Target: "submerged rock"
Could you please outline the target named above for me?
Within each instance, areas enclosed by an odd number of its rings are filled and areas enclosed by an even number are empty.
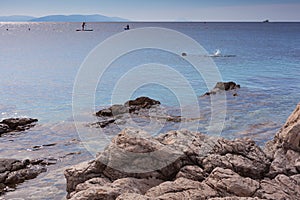
[[[134,100],[130,100],[125,103],[124,106],[129,107],[129,111],[130,113],[136,111],[137,111],[141,109],[149,109],[153,106],[155,105],[159,105],[160,103],[159,101],[152,99],[148,97],[140,97]]]
[[[37,119],[27,118],[10,118],[8,119],[4,119],[4,120],[0,122],[0,135],[6,133],[16,131],[23,131],[28,129],[34,126],[35,126],[35,122],[39,121]]]
[[[234,200],[243,199],[247,200],[272,199],[299,199],[300,193],[300,154],[297,143],[300,132],[297,128],[300,123],[300,103],[294,112],[283,127],[276,135],[273,141],[269,142],[264,151],[250,139],[243,139],[229,140],[222,138],[213,137],[196,132],[192,132],[187,130],[173,131],[154,137],[141,130],[130,128],[125,129],[118,134],[104,151],[99,153],[94,161],[70,168],[65,171],[67,186],[68,198],[75,199],[115,199],[119,200],[128,199],[146,200],[163,199],[196,199]]]
[[[201,96],[208,96],[219,93],[219,92],[224,91],[236,90],[240,88],[240,85],[239,85],[234,82],[230,81],[231,82],[218,82],[212,90],[208,92]],[[238,94],[236,93],[234,93],[233,96],[238,96]]]
[[[141,109],[150,109],[152,106],[161,104],[160,103],[160,102],[155,100],[148,97],[139,97],[138,99],[132,100],[127,101],[124,105],[114,105],[106,109],[101,110],[96,113],[96,116],[101,117],[111,117],[121,115],[127,113],[131,113],[137,111]]]
[[[132,100],[127,101],[124,105],[112,105],[111,107],[98,111],[96,114],[97,118],[98,117],[102,119],[98,122],[91,124],[92,125],[102,128],[104,128],[109,125],[114,123],[119,119],[123,117],[128,117],[128,114],[144,114],[141,110],[148,110],[154,106],[160,104],[160,102],[156,100],[152,99],[148,97],[139,97],[138,99]],[[137,112],[141,111],[140,113]]]
[[[26,180],[32,179],[36,177],[41,173],[46,171],[46,168],[42,165],[38,163],[35,163],[35,161],[26,160],[22,161],[15,159],[8,159],[0,158],[0,194],[4,193],[6,191],[10,189],[8,188],[15,188],[17,184],[24,182]]]

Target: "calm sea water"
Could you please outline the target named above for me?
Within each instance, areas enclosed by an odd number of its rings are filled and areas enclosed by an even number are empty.
[[[119,23],[87,23],[88,28],[92,28],[94,32],[76,32],[75,30],[81,27],[81,23],[0,23],[0,118],[17,117],[25,116],[38,118],[40,122],[38,126],[31,130],[13,136],[9,135],[0,138],[0,149],[1,157],[30,158],[51,156],[59,159],[58,164],[49,168],[48,172],[35,179],[20,185],[16,191],[6,194],[5,198],[44,199],[60,199],[65,196],[64,187],[63,171],[66,166],[75,164],[92,158],[81,143],[72,122],[72,97],[73,85],[80,66],[90,51],[107,38],[123,31],[125,24]],[[226,120],[222,135],[231,138],[247,136],[252,138],[261,145],[266,141],[272,138],[278,129],[285,121],[300,99],[300,23],[130,23],[132,28],[151,27],[162,27],[179,31],[191,37],[203,46],[208,53],[213,53],[217,48],[227,55],[235,55],[235,57],[225,57],[213,58],[219,70],[224,81],[234,81],[241,85],[238,97],[228,96]],[[145,63],[154,62],[162,63],[171,66],[185,74],[193,85],[196,95],[200,96],[207,91],[206,84],[186,68],[187,63],[177,56],[155,50],[148,49],[130,53],[118,59],[112,64],[110,74],[97,88],[95,103],[97,108],[110,105],[111,90],[116,80],[121,76],[125,69]],[[161,87],[150,85],[139,88],[132,97],[144,95],[160,100],[164,106],[177,106],[176,96],[165,88]],[[46,144],[55,143],[53,147],[32,151],[33,146]],[[206,98],[199,98],[203,110],[209,110]],[[205,132],[207,124],[203,123],[199,130]],[[103,141],[104,148],[108,141]]]

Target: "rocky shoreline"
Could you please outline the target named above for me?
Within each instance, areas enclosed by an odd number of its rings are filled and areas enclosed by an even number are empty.
[[[259,148],[250,138],[231,140],[209,136],[199,133],[185,130],[173,131],[154,137],[141,130],[130,128],[124,129],[112,140],[110,145],[102,152],[100,152],[96,159],[86,163],[82,163],[66,170],[65,175],[67,182],[68,199],[115,199],[119,200],[132,199],[144,200],[165,199],[281,199],[299,199],[300,195],[300,103],[271,142],[270,140],[264,149]]]
[[[46,159],[32,159],[34,160],[27,159],[21,160],[9,158],[0,158],[0,196],[6,192],[15,190],[15,187],[19,184],[31,179],[35,178],[40,174],[47,171],[46,166],[51,165],[56,163],[56,160]],[[35,126],[38,120],[30,118],[8,118],[10,119],[5,119],[0,122],[0,136],[3,134],[10,134],[27,130]]]

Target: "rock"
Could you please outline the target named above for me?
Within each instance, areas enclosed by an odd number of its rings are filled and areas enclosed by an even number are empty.
[[[207,92],[203,95],[201,96],[207,96],[219,93],[219,92],[224,91],[236,90],[240,88],[240,85],[239,85],[234,82],[230,81],[231,82],[217,82],[217,83],[213,89],[209,92]],[[238,96],[237,93],[234,93],[233,96]]]
[[[214,88],[215,89],[229,91],[227,90],[232,90],[240,88],[240,85],[238,85],[234,82],[230,81],[231,82],[218,82]]]
[[[104,109],[97,112],[96,114],[97,116],[110,117],[117,116],[122,114],[129,113],[129,108],[127,106],[119,105],[114,105],[108,108],[109,109]]]
[[[90,125],[102,128],[104,128],[110,124],[114,123],[116,120],[115,118],[107,118],[109,119],[105,119],[98,122],[93,123]]]
[[[167,180],[171,176],[175,176],[180,169],[181,165],[185,164],[185,157],[177,154],[173,149],[169,149],[143,131],[131,128],[126,128],[113,139],[111,144],[105,149],[105,151],[98,156],[95,161],[97,166],[105,166],[105,168],[102,172],[103,174],[113,180],[127,177],[144,178],[150,178],[150,177]],[[171,166],[164,164],[171,160],[173,161]]]
[[[99,185],[97,180],[96,184],[92,184],[92,186],[87,188],[87,189],[80,191],[74,194],[74,195],[70,198],[75,200],[79,199],[81,200],[98,199],[115,199],[119,196],[124,193],[129,193],[143,194],[148,190],[153,187],[161,183],[161,180],[153,179],[144,179],[126,178],[122,178],[124,179],[119,179],[115,181],[112,183],[100,181],[101,182]]]
[[[273,162],[271,164],[268,176],[272,178],[279,174],[293,175],[298,173],[297,170],[297,161],[300,157],[300,153],[292,150],[278,149],[275,153]]]
[[[27,118],[9,118],[11,119],[6,119],[1,122],[1,123],[6,124],[10,127],[9,128],[14,130],[18,127],[24,127],[38,121],[37,119]]]
[[[152,198],[142,195],[134,193],[126,193],[122,194],[115,199],[118,200],[134,200],[132,199],[137,200],[154,200],[154,198]]]
[[[229,197],[223,197],[211,198],[208,200],[261,200],[260,198],[256,197],[252,198],[254,197],[242,197],[233,196]]]
[[[300,156],[300,104],[298,104],[296,108],[293,112],[289,117],[284,125],[275,135],[274,140],[267,142],[264,150],[268,156],[273,160],[270,167],[269,177],[273,178],[279,174],[284,174],[290,176],[299,173],[298,164],[298,160]]]
[[[75,193],[86,190],[90,188],[95,188],[103,186],[107,184],[109,184],[112,182],[107,178],[93,178],[88,180],[83,183],[81,183],[76,186]]]
[[[300,104],[285,125],[276,135],[273,141],[268,143],[264,151],[252,140],[247,138],[231,140],[224,139],[186,130],[179,130],[173,131],[153,137],[144,131],[132,128],[127,128],[121,131],[103,151],[99,153],[95,160],[85,164],[67,169],[65,173],[68,196],[74,199],[139,199],[143,200],[166,199],[214,199],[233,200],[242,199],[246,200],[263,199],[299,199],[300,193],[300,152],[296,143],[292,138],[299,139],[297,130],[300,111],[297,110]],[[1,173],[0,180],[8,175]],[[229,87],[224,86],[224,90]]]
[[[77,185],[86,181],[93,178],[107,178],[100,173],[104,170],[100,168],[98,168],[95,166],[95,162],[84,162],[86,163],[81,163],[76,166],[72,167],[74,168],[69,168],[65,170],[64,175],[67,181],[67,192],[69,193],[68,196],[69,198],[70,193],[74,191],[75,191]]]
[[[174,181],[173,182],[169,181],[163,183],[155,187],[154,187],[147,191],[146,196],[157,199],[179,199],[177,200],[184,199],[205,199],[202,197],[206,197],[206,198],[218,196],[217,192],[211,188],[211,187],[204,183],[183,178],[179,178]]]
[[[13,188],[18,184],[23,182],[26,180],[32,179],[36,177],[41,173],[46,171],[46,168],[40,165],[33,165],[30,160],[26,160],[22,161],[14,159],[7,159],[1,158],[0,161],[0,194],[4,193],[4,192],[9,190],[9,188],[13,187]]]
[[[10,132],[11,130],[7,124],[1,124],[0,122],[0,135],[4,133]]]
[[[210,173],[214,168],[219,167],[230,169],[242,176],[249,177],[256,179],[262,178],[269,171],[270,161],[262,150],[256,145],[255,145],[254,141],[247,139],[238,139],[231,141],[222,138],[217,140],[218,142],[214,148],[214,152],[210,152],[204,160],[203,158],[202,164],[206,172]]]
[[[96,116],[101,117],[113,117],[127,113],[132,113],[141,109],[150,109],[152,106],[161,104],[160,103],[160,102],[155,100],[148,97],[139,97],[138,99],[132,100],[127,101],[124,105],[114,105],[106,109],[101,110],[96,113]]]
[[[130,100],[128,101],[123,105],[129,107],[130,112],[134,112],[134,111],[142,109],[149,109],[153,106],[155,105],[159,105],[160,103],[159,101],[152,99],[148,97],[140,97],[134,100]]]
[[[15,131],[23,131],[28,129],[34,126],[35,125],[34,123],[38,121],[37,119],[27,118],[10,118],[8,119],[4,119],[4,120],[0,122],[0,137],[1,135],[1,134],[10,132]]]
[[[293,112],[289,117],[284,125],[275,136],[274,140],[273,141],[269,141],[266,145],[266,151],[270,151],[273,155],[278,148],[292,149],[292,150],[300,152],[300,104],[298,104],[296,108]]]
[[[207,175],[204,171],[203,169],[198,166],[194,165],[189,165],[182,167],[178,173],[177,172],[176,179],[180,178],[184,178],[200,182],[204,180]]]
[[[19,183],[21,183],[25,181],[26,180],[32,179],[38,176],[40,173],[45,172],[45,168],[44,168],[40,166],[34,166],[27,169],[22,169],[9,173],[4,183],[7,185],[13,186]]]
[[[297,171],[298,171],[299,174],[300,172],[300,158],[297,158],[295,162],[295,166]]]
[[[88,164],[66,170],[65,174],[67,181],[67,190],[69,194],[76,194],[76,190],[77,186],[92,178],[100,177],[115,181],[121,179],[128,178],[147,179],[151,178],[160,179],[165,181],[180,180],[186,180],[200,182],[207,178],[210,173],[217,167],[226,167],[234,171],[233,173],[251,177],[255,179],[263,177],[267,171],[270,163],[263,151],[251,140],[247,139],[242,139],[231,141],[220,138],[214,138],[195,132],[191,132],[186,130],[178,131],[171,131],[166,134],[153,138],[143,131],[131,128],[127,128],[122,131],[114,138],[109,146],[103,152],[99,154],[95,160]],[[191,198],[197,199],[199,194],[204,195],[204,191],[201,191],[192,189],[178,196],[182,198],[187,195]],[[170,194],[160,194],[165,198],[169,198]],[[203,188],[210,188],[209,186],[201,184]],[[216,193],[211,191],[210,194]]]
[[[249,178],[246,178],[242,177],[238,174],[229,169],[225,169],[217,167],[213,171],[206,180],[205,182],[211,187],[217,191],[218,191],[218,194],[224,197],[232,195],[240,197],[252,197],[256,191],[259,187],[259,182],[256,181]]]
[[[101,121],[92,124],[90,125],[95,125],[101,128],[105,128],[107,126],[114,123],[120,118],[124,117],[127,118],[126,114],[132,113],[132,114],[137,112],[141,110],[147,110],[151,108],[152,106],[161,104],[160,103],[160,102],[150,98],[146,97],[140,97],[136,99],[128,101],[123,105],[113,105],[107,109],[103,109],[97,112],[96,115],[97,116],[102,118]]]
[[[300,176],[299,174],[294,176],[289,177],[285,175],[281,174],[275,177],[275,179],[271,180],[265,179],[267,180],[262,180],[260,184],[260,187],[255,194],[255,196],[256,196],[263,199],[270,199],[274,200],[283,199],[289,199],[293,200],[295,199],[299,199],[300,195]]]

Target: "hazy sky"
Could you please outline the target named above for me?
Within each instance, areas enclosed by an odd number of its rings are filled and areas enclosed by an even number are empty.
[[[0,15],[20,15],[43,16],[53,14],[101,14],[109,16],[113,16],[122,17],[130,20],[145,21],[166,21],[183,20],[206,21],[260,21],[265,19],[269,19],[273,21],[300,21],[300,0],[0,0]]]

